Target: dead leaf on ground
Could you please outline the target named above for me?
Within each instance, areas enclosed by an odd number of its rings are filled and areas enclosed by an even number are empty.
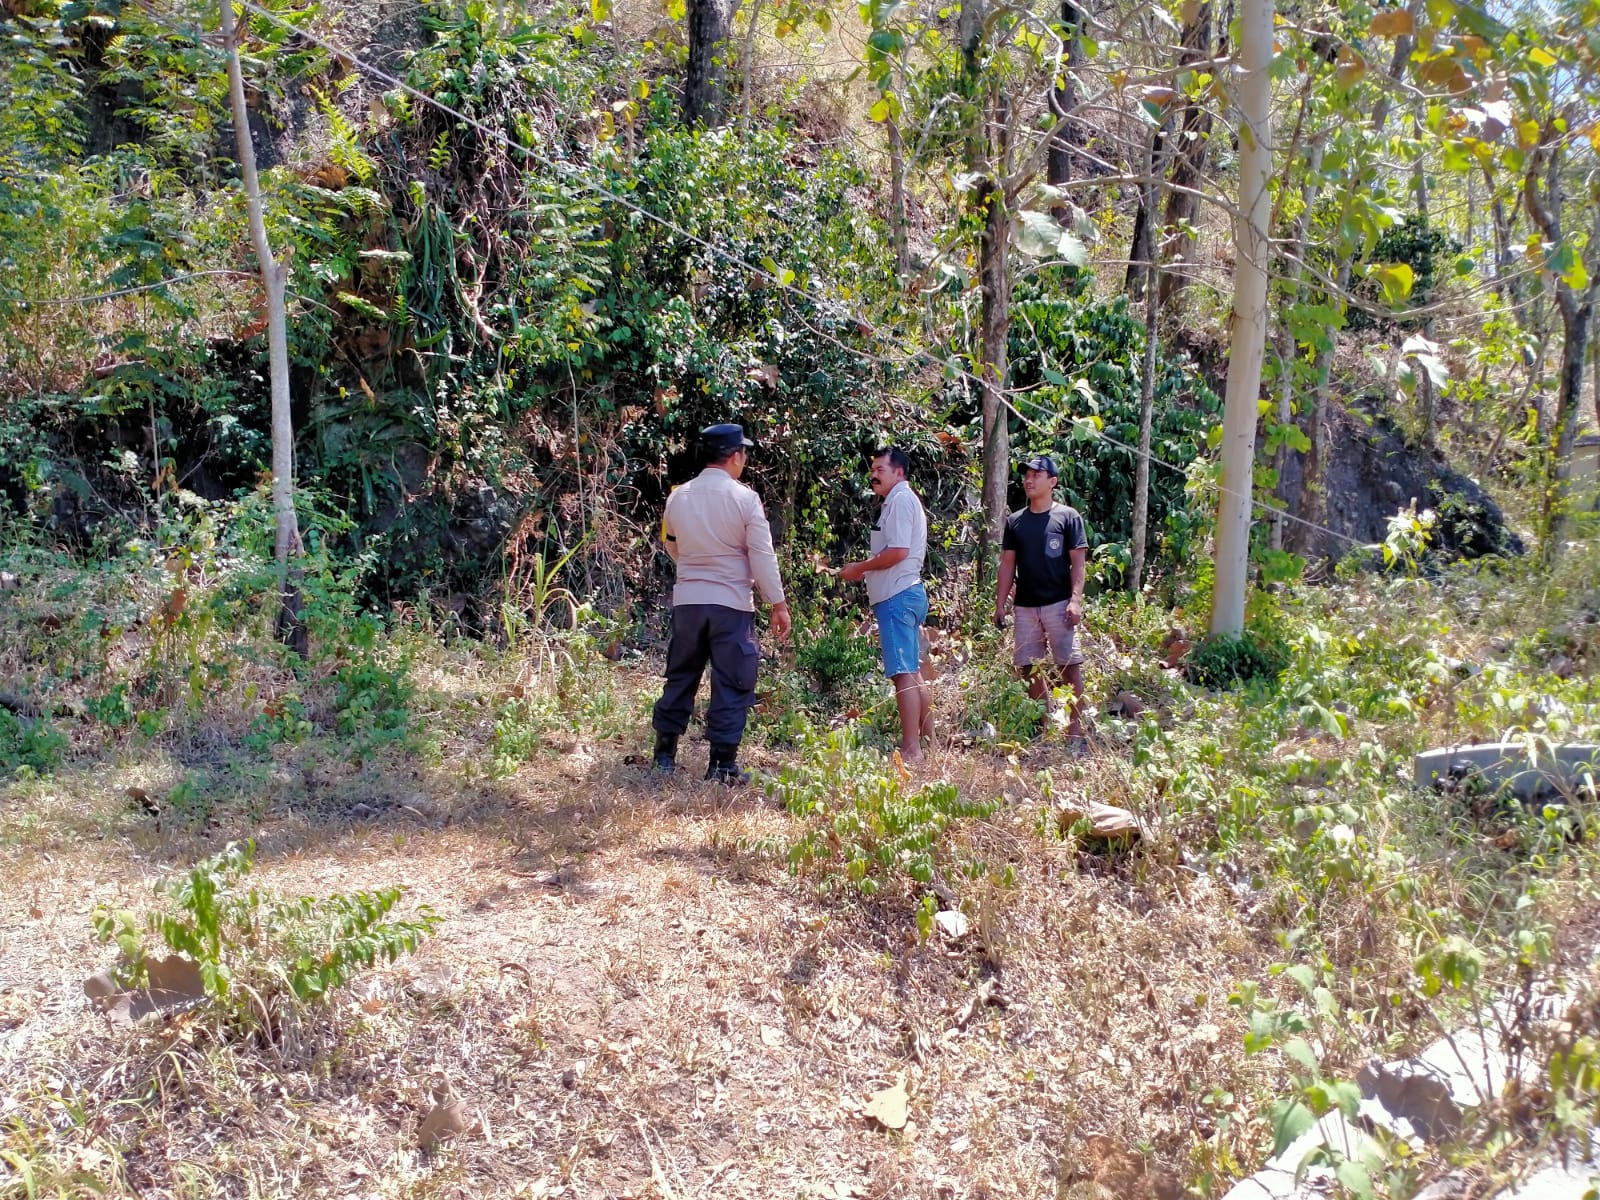
[[[178,955],[146,960],[146,986],[132,990],[120,990],[110,969],[97,972],[84,981],[83,988],[87,997],[116,1023],[132,1022],[153,1014],[173,1012],[194,1006],[205,999],[206,993],[198,965]]]
[[[1069,833],[1080,820],[1087,819],[1090,825],[1089,836],[1106,841],[1131,841],[1137,839],[1141,833],[1137,819],[1129,810],[1096,801],[1063,797],[1056,802],[1058,827],[1063,835]]]
[[[782,1045],[785,1039],[783,1031],[776,1027],[765,1025],[760,1028],[760,1036],[763,1043],[769,1046],[776,1047]]]
[[[417,1138],[419,1147],[424,1150],[431,1150],[441,1143],[466,1133],[469,1127],[467,1108],[462,1101],[446,1093],[437,1097],[434,1106],[424,1118],[418,1130]]]
[[[864,1116],[888,1129],[904,1130],[909,1117],[909,1099],[905,1074],[901,1073],[894,1084],[870,1097],[864,1109]]]

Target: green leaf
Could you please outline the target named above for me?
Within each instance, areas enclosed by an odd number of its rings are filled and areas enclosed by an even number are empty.
[[[1329,1098],[1347,1118],[1354,1119],[1358,1114],[1362,1098],[1359,1086],[1352,1081],[1339,1081],[1328,1084]]]
[[[1294,1037],[1285,1041],[1281,1048],[1285,1056],[1314,1074],[1319,1070],[1318,1058],[1309,1043],[1304,1038]]]
[[[1014,239],[1019,250],[1030,257],[1042,259],[1058,257],[1074,266],[1086,266],[1088,259],[1087,250],[1074,232],[1063,228],[1049,214],[1033,210],[1025,210],[1019,216],[1014,228]]]
[[[1284,968],[1284,974],[1299,985],[1305,993],[1310,994],[1316,983],[1315,975],[1309,964],[1297,963]]]
[[[1366,1167],[1355,1160],[1344,1159],[1335,1166],[1335,1176],[1338,1181],[1351,1195],[1359,1200],[1373,1200],[1374,1192],[1371,1177]]]
[[[875,102],[869,110],[869,119],[876,123],[886,122],[892,114],[890,101],[886,95]]]
[[[1271,1110],[1271,1121],[1274,1139],[1274,1155],[1280,1154],[1299,1137],[1312,1128],[1316,1121],[1316,1117],[1312,1110],[1298,1099],[1287,1098],[1276,1101]]]
[[[1564,242],[1549,258],[1549,269],[1555,274],[1570,288],[1576,291],[1581,291],[1587,287],[1589,278],[1584,263],[1570,242]]]
[[[1414,270],[1407,263],[1393,263],[1376,268],[1372,273],[1382,288],[1386,302],[1392,306],[1404,301],[1411,293],[1415,279]]]

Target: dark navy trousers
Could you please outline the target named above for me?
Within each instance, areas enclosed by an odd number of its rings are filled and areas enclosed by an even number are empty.
[[[653,728],[660,734],[681,735],[687,731],[700,681],[708,661],[711,667],[711,698],[706,720],[708,740],[713,746],[737,746],[742,740],[749,708],[754,706],[759,657],[754,613],[712,604],[683,604],[672,608],[672,630],[668,648],[663,693],[653,710]]]

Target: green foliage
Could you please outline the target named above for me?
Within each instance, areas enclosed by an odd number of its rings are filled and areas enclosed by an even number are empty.
[[[796,664],[811,674],[823,692],[835,692],[844,684],[873,672],[879,660],[873,640],[862,636],[851,621],[843,618],[832,618],[823,625],[821,631],[808,634],[797,634]]]
[[[1061,470],[1059,494],[1083,515],[1091,530],[1091,543],[1126,543],[1131,539],[1135,449],[1138,445],[1144,341],[1144,323],[1129,311],[1125,296],[1106,301],[1087,296],[1063,299],[1022,297],[1014,306],[1008,353],[1014,385],[1029,392],[1019,403],[1020,410],[1050,433],[1018,428],[1019,448],[1054,454]],[[1219,419],[1220,402],[1185,357],[1157,357],[1152,454],[1181,470],[1156,469],[1150,475],[1150,521],[1152,529],[1167,529],[1165,551],[1175,565],[1182,562],[1196,528],[1191,516],[1182,470],[1203,454],[1207,430]],[[1115,565],[1125,559],[1096,551],[1096,565],[1107,569],[1106,582],[1116,582]]]
[[[340,734],[355,740],[360,747],[370,748],[404,739],[413,727],[410,707],[415,695],[404,656],[394,656],[382,638],[383,624],[369,613],[362,613],[351,628],[340,659],[331,676]]]
[[[961,679],[963,695],[962,724],[965,729],[987,742],[995,745],[1024,744],[1033,740],[1041,730],[1047,704],[1030,696],[1027,683],[1007,667],[994,665],[981,670],[974,676]]]
[[[1443,230],[1431,226],[1426,215],[1412,212],[1400,223],[1383,230],[1370,253],[1371,262],[1385,265],[1386,269],[1403,265],[1411,281],[1402,296],[1393,294],[1386,284],[1382,286],[1382,299],[1391,307],[1402,313],[1401,325],[1421,324],[1416,319],[1408,322],[1403,318],[1403,307],[1424,307],[1431,302],[1441,262],[1459,255],[1463,248],[1458,240]],[[1349,327],[1357,330],[1372,326],[1373,320],[1363,308],[1353,308],[1349,315]],[[1368,281],[1357,291],[1370,300],[1377,300],[1379,291]]]
[[[440,921],[424,906],[410,919],[389,916],[404,892],[399,888],[336,894],[323,898],[281,898],[244,884],[254,864],[254,843],[232,843],[223,851],[157,886],[164,903],[141,918],[130,911],[97,907],[92,918],[101,943],[115,941],[121,951],[120,981],[129,988],[145,984],[152,942],[197,964],[208,1000],[227,1027],[276,1037],[283,1021],[320,1002],[366,967],[412,952]]]
[[[1258,681],[1273,682],[1289,663],[1290,649],[1280,636],[1268,630],[1247,628],[1242,634],[1210,636],[1191,648],[1185,661],[1185,671],[1191,681],[1205,687],[1229,688]]]
[[[766,789],[802,825],[799,834],[785,848],[791,871],[811,877],[823,891],[851,890],[868,897],[883,891],[897,894],[934,881],[942,872],[983,873],[984,863],[963,857],[947,836],[954,821],[989,816],[999,803],[963,798],[955,785],[941,780],[912,787],[895,762],[859,745],[855,731],[849,726],[803,739],[799,759],[768,780]]]
[[[1298,984],[1310,1006],[1309,1014],[1261,996],[1255,983],[1241,984],[1228,999],[1247,1016],[1249,1027],[1244,1046],[1249,1053],[1278,1048],[1292,1081],[1291,1090],[1272,1105],[1269,1115],[1273,1138],[1272,1154],[1279,1155],[1323,1117],[1337,1110],[1348,1120],[1355,1121],[1363,1097],[1357,1083],[1326,1074],[1321,1060],[1344,1017],[1340,1003],[1308,964],[1280,964],[1273,969]],[[1339,1149],[1320,1145],[1292,1167],[1297,1172],[1310,1165],[1331,1165],[1342,1196],[1350,1200],[1373,1200],[1378,1194],[1391,1195],[1411,1184],[1413,1172],[1407,1168],[1408,1148],[1399,1140],[1380,1133],[1364,1140],[1361,1150],[1352,1156]]]
[[[271,746],[284,743],[295,744],[310,736],[313,730],[308,711],[300,697],[288,692],[268,702],[252,720],[244,739],[245,744],[260,753],[267,751]]]
[[[89,717],[112,729],[121,729],[134,721],[134,711],[130,702],[128,685],[124,682],[116,682],[104,695],[88,697],[84,703],[85,711]]]
[[[1408,507],[1389,519],[1387,533],[1381,548],[1385,567],[1392,570],[1398,566],[1414,573],[1432,538],[1436,517],[1430,508],[1419,513],[1414,500]]]
[[[67,739],[50,720],[19,717],[4,708],[0,708],[0,780],[15,774],[35,776],[49,775],[59,765],[68,747]]]
[[[544,747],[546,736],[561,725],[554,697],[541,695],[530,697],[513,697],[498,708],[495,715],[492,744],[492,769],[496,775],[511,775],[524,764],[533,760]]]

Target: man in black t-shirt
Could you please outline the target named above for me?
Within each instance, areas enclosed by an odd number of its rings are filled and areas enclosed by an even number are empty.
[[[1082,745],[1083,655],[1077,644],[1077,629],[1082,621],[1087,538],[1083,519],[1075,509],[1054,501],[1053,491],[1059,474],[1052,457],[1040,455],[1024,463],[1024,489],[1029,505],[1005,518],[994,618],[997,629],[1005,627],[1005,606],[1015,584],[1015,631],[1014,666],[1028,676],[1030,696],[1048,702],[1054,673],[1074,690],[1067,736],[1070,744]],[[1048,650],[1056,671],[1040,668]]]

